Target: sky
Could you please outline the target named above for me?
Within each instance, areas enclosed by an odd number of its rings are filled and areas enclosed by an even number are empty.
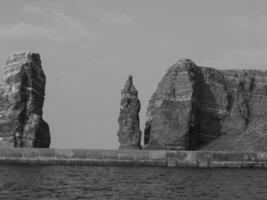
[[[161,79],[170,65],[183,58],[191,58],[197,65],[213,67],[220,69],[267,69],[267,1],[262,0],[129,0],[28,0],[0,0],[0,71],[4,66],[8,57],[18,52],[29,51],[41,53],[42,65],[47,77],[46,96],[44,107],[44,119],[49,123],[52,140],[51,147],[58,148],[70,148],[115,149],[119,147],[117,134],[120,98],[120,93],[129,74],[133,74],[135,86],[138,90],[141,103],[140,121],[141,130],[144,130],[146,110],[149,100]]]

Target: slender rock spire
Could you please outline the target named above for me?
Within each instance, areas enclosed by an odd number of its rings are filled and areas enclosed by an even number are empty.
[[[120,114],[118,119],[119,127],[118,135],[120,144],[119,149],[140,149],[141,147],[140,143],[141,139],[141,133],[139,125],[139,120],[140,102],[138,98],[138,92],[134,85],[133,84],[133,78],[130,74],[123,89],[121,93]]]

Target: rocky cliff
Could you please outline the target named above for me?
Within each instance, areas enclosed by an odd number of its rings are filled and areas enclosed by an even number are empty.
[[[227,150],[260,151],[267,150],[267,71],[253,70],[220,70],[204,67],[199,67],[195,63],[188,59],[183,59],[171,66],[159,84],[157,89],[150,100],[147,112],[147,120],[145,130],[145,149],[194,149],[217,150]]]
[[[3,70],[0,74],[0,146],[5,147],[43,147],[48,148],[50,144],[50,137],[49,126],[42,118],[42,111],[44,100],[46,78],[41,65],[40,55],[36,53],[19,53],[9,58]]]
[[[140,143],[141,141],[141,133],[139,125],[139,120],[140,102],[138,98],[138,92],[133,84],[132,76],[130,75],[127,80],[125,85],[122,91],[121,90],[121,95],[120,112],[118,121],[119,125],[119,129],[118,133],[119,141],[120,144],[119,149],[140,149],[141,147]]]

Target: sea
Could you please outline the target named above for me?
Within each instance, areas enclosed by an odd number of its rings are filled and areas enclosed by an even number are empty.
[[[78,200],[82,199],[117,200],[149,200],[165,199],[168,200],[207,200],[211,199],[222,200],[240,199],[245,200],[251,200],[255,199],[262,200],[267,199],[267,169],[206,169],[184,168],[169,168],[135,167],[83,166],[46,166],[24,165],[0,165],[0,200],[29,200],[33,199],[48,200],[61,200],[71,199]]]

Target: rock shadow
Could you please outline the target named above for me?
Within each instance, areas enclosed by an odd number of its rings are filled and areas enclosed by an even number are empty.
[[[206,69],[200,73],[199,81],[194,84],[194,90],[192,104],[193,118],[194,122],[194,126],[190,126],[190,132],[189,149],[194,150],[198,149],[210,143],[222,135],[222,121],[226,116],[228,112],[222,112],[223,108],[221,108],[221,92],[227,92],[222,74],[210,69]],[[230,99],[231,97],[226,96]]]

